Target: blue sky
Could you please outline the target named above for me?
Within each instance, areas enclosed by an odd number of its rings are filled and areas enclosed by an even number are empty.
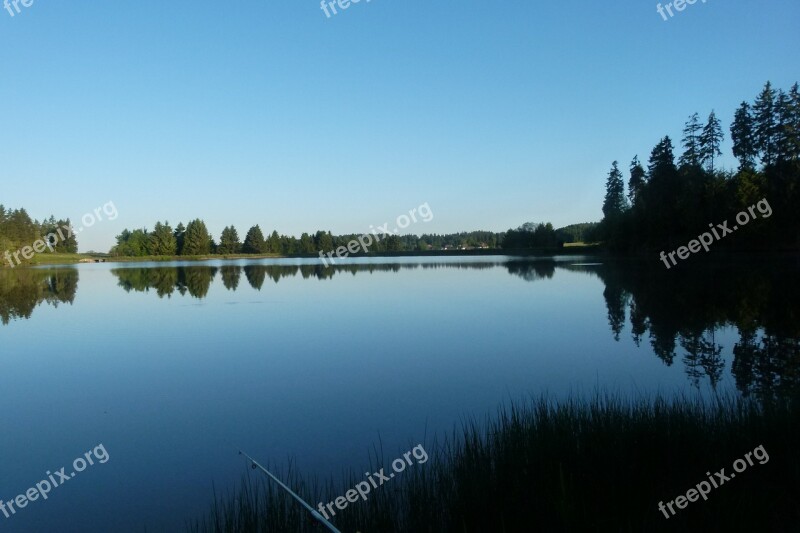
[[[242,237],[251,224],[297,236],[303,231],[364,232],[427,202],[435,215],[430,223],[411,225],[407,232],[446,232],[475,229],[504,230],[527,221],[551,221],[557,226],[600,218],[605,176],[614,158],[625,167],[636,153],[645,161],[656,142],[667,133],[678,141],[684,120],[696,110],[704,117],[714,108],[727,130],[738,102],[753,99],[767,79],[786,89],[800,78],[800,4],[795,0],[711,0],[695,3],[665,22],[652,1],[473,2],[404,0],[365,0],[327,19],[317,0],[211,2],[200,0],[104,2],[38,0],[14,16],[0,9],[0,202],[9,207],[26,207],[32,216],[79,216],[113,200],[120,218],[98,224],[81,234],[81,250],[107,250],[122,227],[152,227],[156,220],[184,221],[201,216],[217,239],[223,226],[234,223]],[[725,166],[735,166],[726,141]]]

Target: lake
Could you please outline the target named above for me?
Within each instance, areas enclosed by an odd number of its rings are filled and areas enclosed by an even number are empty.
[[[235,487],[247,468],[238,448],[262,462],[325,479],[350,469],[363,472],[378,447],[388,461],[473,417],[483,420],[502,404],[547,394],[555,399],[609,392],[627,396],[734,394],[772,397],[796,388],[800,377],[800,264],[796,258],[732,258],[667,270],[655,258],[651,261],[565,256],[530,258],[493,257],[353,258],[334,268],[323,268],[318,259],[99,264],[0,271],[0,422],[0,499],[7,502],[48,477],[101,444],[107,455],[70,479],[0,522],[3,531],[175,531],[207,512],[214,495]]]

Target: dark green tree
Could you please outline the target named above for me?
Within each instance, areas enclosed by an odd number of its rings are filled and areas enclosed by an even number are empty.
[[[623,220],[628,207],[625,191],[625,187],[622,173],[619,169],[617,161],[614,161],[606,181],[606,192],[602,209],[604,217],[601,222],[599,231],[601,238],[613,247],[618,247],[623,233],[622,228]]]
[[[14,266],[30,261],[25,259],[23,250],[33,248],[35,254],[53,251],[61,253],[76,253],[78,245],[74,234],[69,236],[69,219],[56,220],[53,215],[40,223],[30,218],[25,209],[8,210],[0,204],[0,252],[6,251],[10,254],[22,251],[23,256],[17,253],[16,258],[3,257],[0,261],[0,266]],[[35,248],[41,245],[40,240],[46,245],[43,252],[36,252]]]
[[[754,128],[756,147],[761,156],[762,163],[766,166],[770,166],[775,162],[776,156],[776,138],[777,128],[775,106],[775,91],[772,87],[771,83],[767,82],[764,88],[753,106]]]
[[[152,233],[150,235],[150,254],[158,256],[173,256],[177,254],[177,242],[171,226],[166,221],[163,223],[157,222]]]
[[[185,236],[186,229],[183,224],[184,223],[179,223],[174,232],[174,235],[176,240],[177,252],[178,255],[183,255],[184,240]]]
[[[78,253],[78,243],[76,234],[73,230],[73,232],[65,232],[65,238],[61,244],[61,253]],[[73,227],[69,218],[68,218],[58,220],[57,223],[60,227]]]
[[[242,252],[248,254],[262,254],[266,252],[266,243],[262,231],[258,224],[249,229],[246,235],[244,243],[242,247]]]
[[[642,190],[646,183],[646,173],[637,156],[635,156],[630,165],[630,178],[628,184],[628,197],[631,205],[635,206]]]
[[[282,253],[281,242],[280,236],[275,229],[271,234],[267,242],[267,252],[278,254]]]
[[[590,243],[597,242],[597,233],[598,223],[576,223],[556,230],[556,233],[559,243]]]
[[[321,231],[317,231],[314,238],[315,243],[315,247],[319,250],[325,252],[332,251],[334,247],[332,235],[328,232]]]
[[[280,239],[281,241],[281,253],[284,255],[289,255],[298,253],[298,246],[299,244],[296,238],[284,235],[281,235]]]
[[[299,248],[299,252],[304,254],[315,253],[315,248],[314,241],[309,234],[304,232],[302,234],[298,244]]]
[[[676,170],[673,145],[669,136],[666,136],[658,143],[651,153],[651,156],[648,163],[648,181],[663,179],[672,179],[676,174]]]
[[[740,163],[740,170],[755,168],[755,161],[758,155],[758,150],[756,147],[756,142],[754,124],[750,106],[747,102],[742,102],[735,113],[733,122],[731,126],[731,138],[733,145],[733,153]]]
[[[776,120],[775,149],[775,154],[776,162],[786,162],[796,158],[797,133],[792,102],[792,98],[782,90],[778,90],[775,108]]]
[[[625,194],[625,187],[622,174],[618,167],[618,162],[614,161],[606,182],[606,194],[602,210],[606,219],[617,218],[623,214],[627,208],[627,204]]]
[[[796,163],[800,158],[800,89],[797,82],[792,87],[789,93],[789,97],[790,101],[789,106],[789,133],[790,159]]]
[[[385,251],[390,252],[397,252],[402,251],[402,247],[400,239],[397,235],[388,235],[384,240]]]
[[[235,254],[240,253],[242,246],[237,231],[233,225],[232,225],[223,229],[220,239],[220,243],[216,251],[220,254]]]
[[[188,223],[184,237],[183,247],[181,255],[203,255],[210,254],[212,250],[212,238],[208,231],[204,222],[200,219],[196,219]]]
[[[507,231],[502,240],[502,248],[509,250],[518,250],[540,248],[552,248],[557,246],[558,240],[556,232],[551,223],[538,223],[526,222],[515,230],[511,229]]]
[[[78,245],[75,233],[76,229],[72,227],[69,219],[62,219],[56,220],[53,215],[42,223],[40,233],[49,244],[48,249],[56,253],[77,253],[78,249]]]
[[[116,246],[112,249],[112,255],[135,257],[139,257],[151,255],[151,246],[150,236],[147,230],[143,228],[130,231],[126,229],[122,231],[122,233],[116,237],[117,242]]]
[[[674,234],[680,234],[680,200],[683,195],[683,185],[681,177],[675,165],[673,147],[671,139],[667,136],[662,139],[652,151],[648,164],[648,187],[641,193],[646,209],[641,220],[642,225],[641,232],[650,243],[661,246],[672,242]]]
[[[705,165],[709,172],[713,174],[714,170],[714,163],[716,158],[722,155],[721,144],[724,138],[720,122],[716,116],[714,111],[712,110],[709,116],[706,124],[703,128],[699,141],[699,155],[701,164]]]
[[[696,167],[700,166],[701,160],[701,151],[700,138],[702,130],[698,113],[694,113],[685,124],[683,131],[683,135],[682,144],[684,148],[684,152],[679,161],[680,167]]]

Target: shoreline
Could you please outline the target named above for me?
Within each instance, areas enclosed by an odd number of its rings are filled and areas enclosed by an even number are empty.
[[[226,260],[257,259],[319,259],[319,254],[294,254],[286,255],[269,253],[263,254],[211,254],[192,256],[187,255],[165,256],[112,256],[105,254],[97,254],[79,253],[77,254],[57,254],[50,256],[44,255],[37,260],[13,268],[23,268],[28,267],[102,263],[160,262]],[[598,245],[587,245],[585,246],[572,246],[564,248],[548,248],[529,250],[512,250],[492,249],[458,250],[406,251],[362,254],[351,254],[346,258],[397,257],[449,257],[492,256],[503,255],[508,256],[531,257],[562,255],[595,255],[602,252]],[[7,264],[0,268],[9,268]]]
[[[560,256],[593,256],[609,260],[646,260],[655,263],[660,262],[657,251],[616,252],[599,245],[578,245],[559,248],[550,248],[519,250],[490,249],[411,251],[385,252],[350,255],[343,259],[384,258],[477,257],[504,256],[521,259]],[[6,264],[0,265],[0,271],[48,266],[71,266],[79,264],[116,263],[143,263],[198,262],[218,260],[225,261],[272,259],[320,259],[318,254],[294,254],[286,255],[269,253],[261,254],[213,254],[190,256],[110,256],[106,254],[77,253],[79,254],[64,254],[44,255],[36,261],[11,267]],[[685,268],[690,264],[706,263],[723,258],[786,257],[800,257],[800,250],[787,248],[766,250],[749,249],[745,250],[719,250],[713,254],[698,256],[680,267]]]

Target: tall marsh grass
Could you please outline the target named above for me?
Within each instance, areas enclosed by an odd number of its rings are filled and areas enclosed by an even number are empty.
[[[623,400],[609,395],[586,400],[573,399],[557,402],[542,398],[504,407],[484,421],[467,420],[450,434],[424,445],[430,456],[429,462],[411,467],[358,502],[337,513],[332,521],[343,533],[410,532],[724,531],[796,531],[800,520],[800,447],[797,400],[774,401],[766,404],[731,397],[709,401],[688,398]],[[217,496],[208,516],[187,526],[191,532],[326,532],[309,514],[270,482],[255,472],[246,474],[238,490]],[[762,444],[770,456],[767,464],[756,463],[730,481],[667,520],[657,507],[659,501],[669,502],[723,467],[730,473],[734,461]],[[388,467],[390,460],[376,459],[338,483],[305,478],[291,467],[280,475],[312,505],[333,500],[362,479],[366,467]]]

